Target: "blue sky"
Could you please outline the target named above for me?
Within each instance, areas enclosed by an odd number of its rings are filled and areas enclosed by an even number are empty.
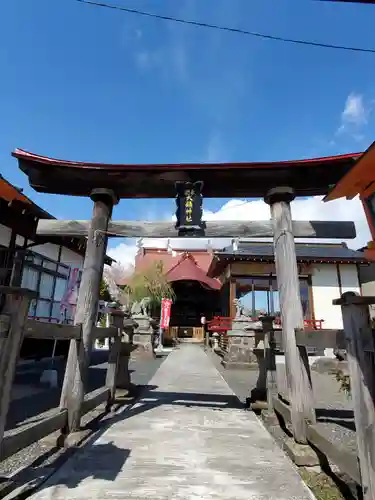
[[[375,102],[375,55],[300,46],[167,22],[81,4],[71,0],[11,0],[0,4],[0,157],[1,173],[43,207],[59,218],[88,218],[91,208],[88,200],[37,194],[31,190],[10,153],[17,147],[58,158],[106,162],[160,162],[276,160],[327,155],[363,150],[372,142],[375,120],[372,108]],[[289,37],[375,48],[373,21],[375,10],[374,6],[317,2],[310,0],[111,0],[111,4],[148,10],[153,12]],[[116,218],[151,219],[169,217],[174,210],[173,200],[122,201],[113,214]],[[227,200],[205,200],[206,209],[217,212]]]

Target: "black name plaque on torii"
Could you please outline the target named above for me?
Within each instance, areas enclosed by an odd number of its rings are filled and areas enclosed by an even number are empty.
[[[202,198],[203,181],[198,181],[196,182],[176,182],[176,203],[177,207],[176,212],[176,223],[175,227],[178,231],[178,236],[205,236],[205,222],[201,220],[203,212],[202,208],[203,196]]]

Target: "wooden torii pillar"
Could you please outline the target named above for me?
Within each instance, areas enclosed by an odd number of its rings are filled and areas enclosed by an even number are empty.
[[[80,341],[71,340],[66,371],[62,390],[60,408],[68,408],[68,421],[69,431],[79,430],[81,418],[81,409],[84,397],[90,358],[94,341],[92,334],[96,322],[99,298],[100,282],[102,277],[108,237],[107,232],[108,226],[112,213],[113,206],[118,203],[118,198],[112,190],[102,189],[96,189],[91,192],[90,198],[94,201],[92,218],[90,224],[83,270],[74,323],[82,326],[82,336]]]
[[[265,202],[270,205],[274,236],[274,250],[282,326],[282,334],[287,382],[291,404],[291,416],[294,439],[301,444],[307,443],[306,436],[306,422],[312,423],[316,422],[313,394],[307,355],[305,347],[297,347],[295,329],[304,329],[304,321],[299,288],[299,280],[291,214],[290,202],[295,198],[294,190],[289,187],[280,187],[269,190],[265,198]]]

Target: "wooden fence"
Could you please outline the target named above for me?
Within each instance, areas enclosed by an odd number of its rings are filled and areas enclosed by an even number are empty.
[[[72,348],[79,352],[81,348],[82,340],[81,326],[68,325],[39,322],[27,319],[27,313],[30,301],[34,297],[34,293],[24,289],[7,287],[0,287],[0,293],[5,299],[5,303],[1,310],[0,317],[0,376],[3,383],[0,386],[0,460],[4,460],[14,454],[46,436],[60,430],[60,437],[57,441],[62,445],[69,434],[79,429],[81,417],[103,403],[105,404],[105,411],[109,411],[115,399],[116,385],[119,363],[125,368],[120,359],[122,349],[121,336],[121,328],[114,326],[107,328],[94,328],[93,339],[111,338],[109,353],[108,366],[105,385],[91,392],[84,394],[84,399],[78,406],[74,387],[76,383],[76,379],[83,376],[79,363],[66,369],[60,407],[56,409],[40,420],[12,431],[4,431],[10,403],[12,386],[15,373],[19,350],[24,337],[35,339],[70,340]]]
[[[264,384],[267,389],[268,412],[274,412],[292,432],[295,442],[305,446],[310,444],[362,487],[364,500],[373,500],[375,496],[375,374],[374,341],[368,306],[375,303],[375,297],[361,297],[351,292],[346,292],[341,298],[334,301],[335,305],[341,306],[344,330],[316,330],[312,331],[296,330],[294,347],[298,350],[300,363],[288,367],[288,359],[285,355],[285,365],[287,382],[289,393],[287,398],[277,390],[275,343],[282,342],[284,350],[294,348],[286,344],[282,332],[273,329],[273,317],[263,318],[265,372]],[[295,380],[306,375],[312,388],[311,376],[307,353],[308,347],[346,349],[354,412],[356,432],[357,454],[352,453],[332,443],[321,433],[317,424],[315,410],[307,416],[303,411],[305,398],[310,395],[291,391],[290,387],[296,387]],[[309,405],[314,407],[314,401],[308,401]]]
[[[333,303],[342,307],[344,331],[320,330],[310,331],[296,330],[294,337],[285,339],[280,331],[274,331],[271,317],[263,318],[265,377],[264,383],[267,388],[268,410],[276,413],[292,430],[295,441],[303,445],[313,445],[362,487],[364,500],[373,500],[375,496],[375,375],[374,342],[368,307],[375,302],[375,297],[361,297],[348,292]],[[5,459],[47,435],[60,430],[62,443],[69,434],[79,429],[82,416],[104,402],[107,412],[114,402],[121,347],[120,331],[117,325],[109,328],[93,328],[92,339],[112,338],[105,386],[86,394],[82,401],[76,388],[84,386],[84,370],[81,363],[82,355],[87,359],[88,353],[82,348],[82,327],[49,323],[41,323],[26,319],[30,301],[36,293],[24,289],[0,286],[1,307],[0,312],[0,408],[0,460]],[[60,407],[40,420],[20,429],[4,432],[19,350],[24,336],[37,339],[71,340],[71,362],[66,369]],[[326,348],[345,348],[347,352],[356,427],[357,455],[340,448],[329,441],[319,432],[314,411],[307,416],[303,409],[309,394],[302,394],[289,389],[299,385],[292,382],[301,377],[307,377],[311,387],[311,376],[307,356],[307,347]],[[275,344],[282,341],[284,350],[296,348],[300,361],[289,367],[287,355],[285,359],[289,393],[288,401],[278,391],[276,373]],[[313,406],[313,401],[309,401],[307,406]],[[294,345],[288,345],[292,338]]]

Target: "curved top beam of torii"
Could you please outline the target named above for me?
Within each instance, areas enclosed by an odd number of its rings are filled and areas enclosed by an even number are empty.
[[[93,189],[112,189],[119,198],[174,198],[176,194],[176,181],[189,182],[204,181],[204,197],[223,197],[227,198],[244,197],[264,197],[268,190],[277,186],[288,186],[294,189],[296,196],[304,196],[325,195],[332,186],[351,168],[362,153],[354,153],[329,157],[276,162],[207,163],[155,164],[105,164],[59,160],[31,153],[17,148],[12,154],[18,161],[20,169],[28,176],[30,184],[34,189],[40,192],[78,196],[89,196]]]

